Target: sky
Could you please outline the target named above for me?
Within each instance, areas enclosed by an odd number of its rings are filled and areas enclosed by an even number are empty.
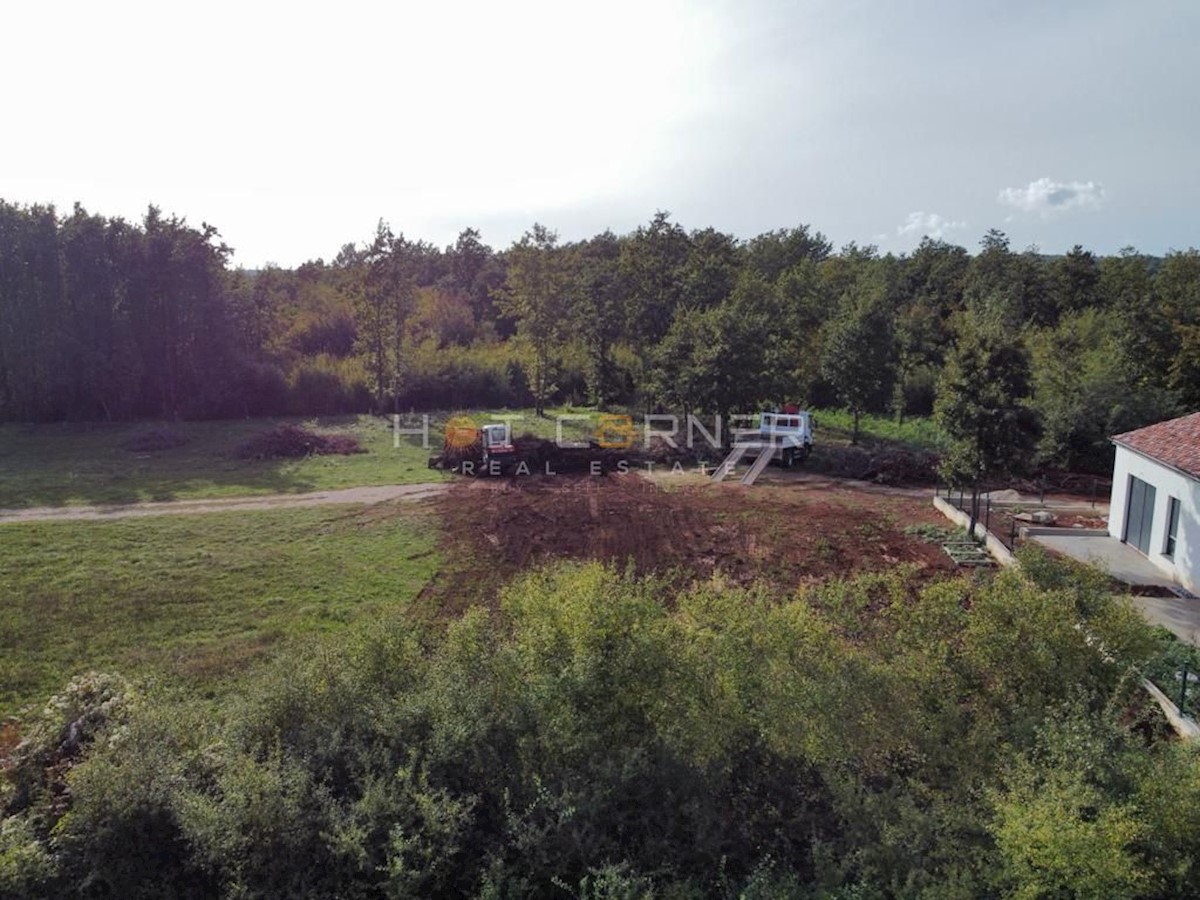
[[[1007,231],[1014,248],[1060,253],[1077,243],[1103,254],[1131,245],[1153,254],[1200,245],[1200,8],[1196,0],[973,0],[710,0],[369,2],[93,3],[9,3],[0,13],[4,127],[0,137],[0,198],[138,219],[151,203],[194,224],[212,223],[246,268],[332,258],[344,243],[369,241],[380,218],[409,237],[447,246],[467,226],[501,249],[538,221],[574,241],[604,230],[627,233],[665,209],[687,229],[713,227],[744,237],[808,223],[839,246],[852,241],[901,254],[928,235],[975,248],[989,227]]]

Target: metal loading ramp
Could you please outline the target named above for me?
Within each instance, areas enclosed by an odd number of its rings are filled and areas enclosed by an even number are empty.
[[[773,456],[773,448],[769,445],[762,448],[754,462],[740,482],[745,486],[751,486],[757,478],[770,462]]]
[[[712,477],[713,482],[720,482],[724,480],[726,476],[732,472],[745,453],[749,449],[747,445],[742,444],[735,445],[728,455],[717,468]]]
[[[751,486],[770,462],[774,454],[774,446],[769,443],[741,443],[735,445],[726,457],[713,473],[712,478],[713,482],[721,482],[734,470],[743,457],[754,453],[752,465],[741,479],[741,483],[745,486]]]

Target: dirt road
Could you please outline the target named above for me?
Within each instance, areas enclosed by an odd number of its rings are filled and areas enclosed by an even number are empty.
[[[435,497],[448,490],[448,483],[423,483],[417,484],[378,486],[295,494],[279,494],[196,500],[139,503],[126,505],[45,507],[14,510],[0,510],[0,525],[26,522],[92,520],[105,520],[163,515],[183,515],[216,512],[263,510],[331,505],[365,505],[394,500],[413,501]]]

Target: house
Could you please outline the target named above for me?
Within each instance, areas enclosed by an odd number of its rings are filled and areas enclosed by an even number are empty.
[[[1200,594],[1200,412],[1112,437],[1116,452],[1108,529],[1110,535],[1137,549],[1191,592]]]

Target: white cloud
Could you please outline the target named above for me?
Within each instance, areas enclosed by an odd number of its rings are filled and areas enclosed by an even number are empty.
[[[1005,188],[998,194],[998,202],[1024,212],[1035,212],[1045,216],[1074,210],[1095,209],[1104,203],[1105,193],[1103,186],[1096,182],[1058,182],[1044,176],[1021,188]]]
[[[928,236],[936,240],[945,237],[948,233],[966,228],[966,222],[947,219],[936,213],[926,213],[922,211],[915,211],[908,214],[906,221],[896,228],[897,236]]]

